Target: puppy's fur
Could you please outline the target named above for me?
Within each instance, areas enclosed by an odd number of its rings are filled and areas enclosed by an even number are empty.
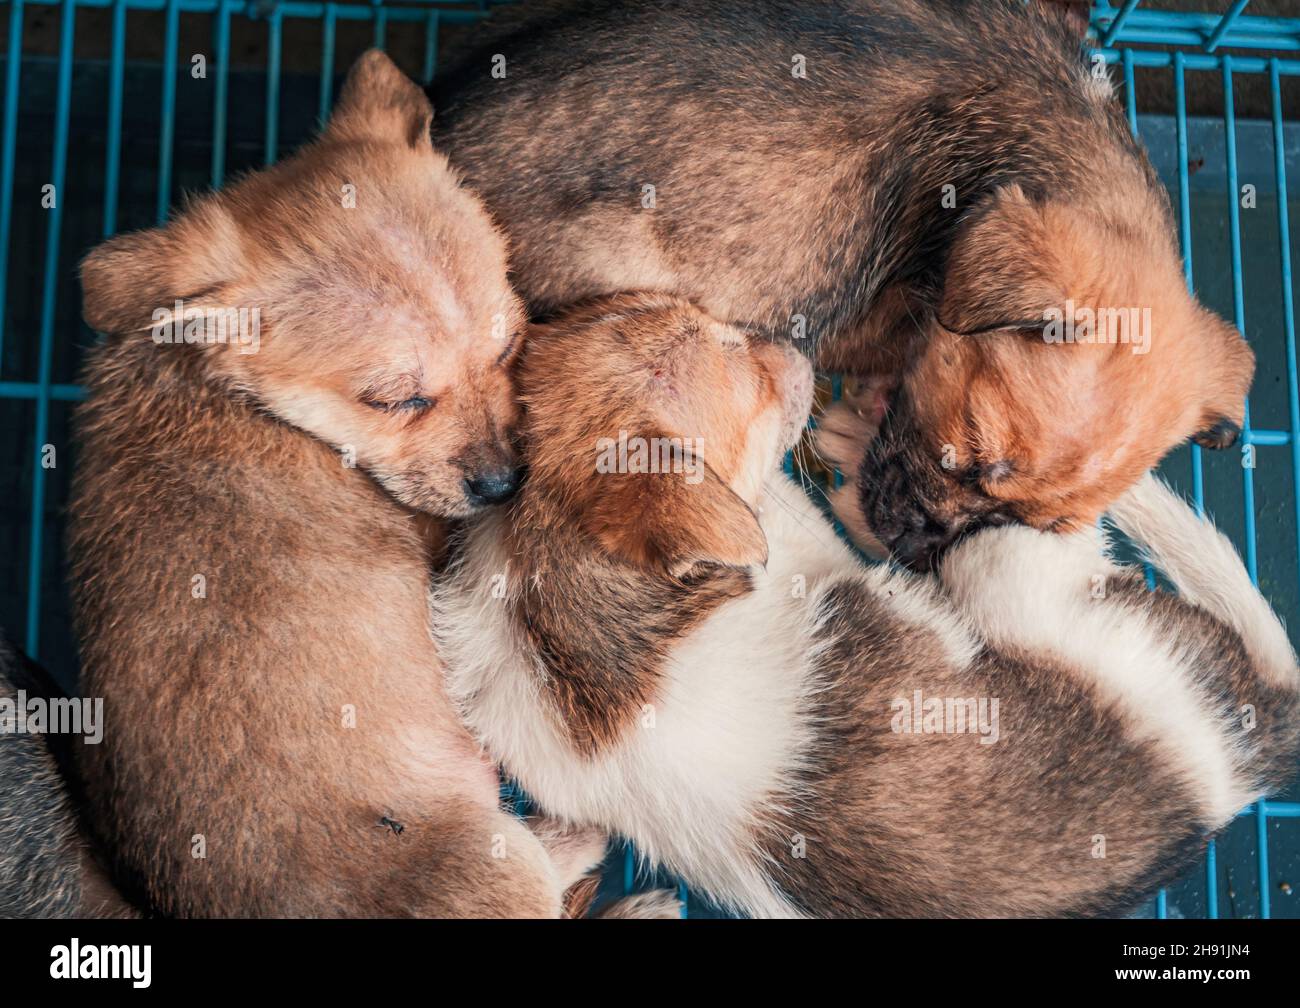
[[[514,283],[536,310],[548,311],[583,297],[651,287],[684,294],[716,317],[774,337],[802,336],[826,369],[887,376],[900,386],[879,449],[865,458],[864,505],[878,533],[901,559],[924,567],[966,529],[1015,519],[1046,530],[1083,528],[1173,445],[1194,434],[1215,448],[1232,441],[1254,362],[1239,334],[1187,295],[1167,197],[1118,108],[1108,82],[1092,75],[1076,33],[1060,13],[1016,0],[662,0],[647,5],[595,0],[525,10],[470,55],[439,84],[438,139],[512,236]],[[1135,355],[1130,345],[1045,343],[1044,310],[1151,308],[1149,351]]]
[[[105,738],[81,754],[93,818],[122,872],[165,914],[204,916],[556,916],[564,890],[602,858],[602,835],[543,822],[534,833],[498,807],[496,774],[455,716],[442,684],[425,605],[428,564],[442,527],[392,498],[445,517],[470,512],[473,477],[514,465],[510,434],[516,411],[507,365],[521,314],[505,280],[505,243],[427,139],[431,109],[420,91],[376,50],[354,67],[323,136],[294,157],[195,203],[164,229],[117,238],[89,255],[83,267],[85,318],[109,337],[89,355],[84,376],[90,395],[75,417],[80,453],[70,511],[71,585],[83,658],[83,691],[106,699]],[[254,354],[232,345],[157,345],[145,327],[179,298],[190,304],[261,308],[261,346]]]
[[[1182,594],[1146,591],[1140,573],[1107,560],[1097,531],[1054,536],[1021,525],[975,532],[948,552],[935,578],[860,564],[800,490],[775,469],[810,400],[799,364],[665,296],[631,296],[586,308],[531,335],[522,372],[530,479],[517,503],[469,529],[463,559],[432,596],[452,693],[472,730],[550,813],[629,835],[643,852],[726,906],[757,915],[1090,915],[1117,912],[1177,874],[1235,811],[1283,781],[1300,745],[1300,678],[1287,637],[1224,538],[1149,477],[1113,507],[1116,524],[1142,545]],[[679,475],[596,472],[596,441],[623,432],[701,439],[707,478],[689,484]],[[940,705],[938,723],[899,717],[916,692]],[[998,720],[974,731],[978,703],[995,700]]]

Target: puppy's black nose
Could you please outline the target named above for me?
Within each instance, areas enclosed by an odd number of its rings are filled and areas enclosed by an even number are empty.
[[[465,480],[466,495],[473,504],[497,504],[507,500],[517,491],[521,478],[521,470],[517,467],[486,470]]]
[[[943,551],[957,539],[957,532],[932,521],[927,520],[922,528],[905,532],[890,544],[891,551],[897,559],[910,569],[919,572],[928,572],[934,570]]]
[[[910,569],[924,573],[934,571],[945,552],[959,541],[983,530],[1015,523],[1016,519],[1011,515],[995,511],[961,520],[948,527],[927,518],[922,529],[904,532],[891,545],[891,550],[897,559]]]
[[[942,538],[922,533],[906,533],[895,541],[891,546],[891,552],[906,567],[919,573],[925,573],[933,570],[943,545]]]

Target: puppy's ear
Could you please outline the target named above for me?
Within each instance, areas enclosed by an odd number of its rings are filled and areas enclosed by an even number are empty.
[[[1030,201],[1018,186],[1002,187],[984,208],[963,226],[951,250],[938,310],[939,323],[952,332],[969,335],[1005,329],[1040,328],[1045,324],[1045,308],[1064,304],[1066,296],[1042,210]]]
[[[699,563],[739,568],[767,562],[767,541],[752,510],[699,458],[675,450],[673,473],[596,472],[592,477],[593,492],[582,523],[608,553],[639,566],[657,569],[673,577],[682,577]]]
[[[158,322],[156,310],[170,311],[178,299],[195,308],[220,299],[219,290],[236,278],[242,257],[238,227],[216,197],[208,197],[187,208],[181,216],[166,226],[117,236],[93,249],[81,262],[82,310],[87,325],[101,333],[124,333],[142,330]]]
[[[372,49],[364,53],[351,67],[325,131],[326,136],[394,141],[416,148],[431,147],[430,126],[434,110],[425,93],[398,68],[382,50]]]
[[[1206,352],[1213,355],[1207,388],[1204,392],[1201,427],[1192,437],[1196,443],[1209,449],[1222,449],[1232,446],[1238,438],[1244,418],[1244,401],[1254,374],[1254,354],[1236,328],[1207,310],[1200,309],[1195,323],[1205,327],[1209,333]]]

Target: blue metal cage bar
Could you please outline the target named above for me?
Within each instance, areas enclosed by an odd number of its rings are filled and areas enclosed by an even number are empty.
[[[109,237],[120,224],[122,200],[122,150],[128,12],[162,14],[161,89],[159,93],[157,186],[153,196],[154,219],[164,221],[174,198],[179,32],[183,15],[211,17],[212,117],[208,177],[218,187],[227,175],[232,19],[262,22],[266,31],[261,162],[273,162],[282,149],[282,40],[287,22],[313,21],[321,26],[317,118],[324,120],[332,103],[340,22],[370,22],[375,45],[385,46],[402,33],[416,33],[421,41],[423,77],[430,80],[437,67],[439,32],[444,25],[476,21],[490,10],[489,4],[333,2],[214,0],[9,0],[0,128],[0,366],[9,327],[18,125],[23,79],[22,43],[25,12],[35,7],[58,8],[57,66],[50,118],[49,182],[54,198],[45,217],[39,304],[35,325],[17,334],[36,345],[35,380],[0,380],[0,400],[32,402],[28,552],[26,559],[25,647],[34,657],[40,652],[42,621],[41,595],[48,489],[42,458],[50,434],[52,409],[82,398],[79,386],[54,381],[55,313],[59,290],[78,8],[110,10],[105,106],[105,140],[101,234]],[[1244,274],[1238,201],[1237,126],[1233,104],[1235,79],[1243,74],[1266,76],[1269,88],[1287,382],[1288,429],[1252,428],[1248,409],[1242,443],[1245,448],[1289,447],[1292,470],[1291,512],[1300,531],[1300,404],[1281,79],[1300,75],[1300,19],[1250,16],[1247,0],[1235,0],[1220,14],[1142,10],[1139,0],[1126,0],[1120,7],[1096,3],[1090,16],[1098,51],[1122,78],[1125,108],[1134,136],[1140,134],[1134,78],[1138,69],[1168,72],[1174,82],[1179,237],[1189,289],[1194,284],[1186,73],[1215,70],[1221,77],[1224,99],[1225,160],[1234,323],[1245,332]],[[1268,822],[1300,818],[1300,802],[1262,801],[1241,814],[1254,820],[1261,918],[1270,916]],[[1258,576],[1258,544],[1253,470],[1243,466],[1242,495],[1247,566],[1253,578]],[[1217,850],[1208,846],[1205,873],[1207,915],[1218,917]],[[1204,468],[1199,447],[1191,448],[1192,492],[1198,509],[1204,507]],[[635,852],[627,848],[621,862],[622,887],[629,890],[644,881]],[[1165,917],[1169,904],[1163,891],[1155,899],[1155,915]],[[1141,45],[1170,45],[1175,51],[1132,48]],[[1295,570],[1300,585],[1300,545]]]
[[[1243,450],[1266,445],[1291,445],[1293,481],[1292,507],[1300,524],[1300,409],[1297,405],[1297,381],[1285,156],[1280,77],[1295,71],[1294,61],[1212,54],[1220,46],[1284,51],[1300,48],[1300,19],[1241,18],[1249,0],[1237,0],[1221,15],[1138,11],[1138,0],[1128,0],[1121,8],[1095,7],[1092,21],[1108,63],[1121,65],[1131,127],[1137,136],[1134,66],[1173,68],[1177,147],[1179,241],[1189,290],[1194,290],[1185,76],[1187,69],[1220,70],[1224,99],[1224,139],[1233,311],[1233,323],[1246,335],[1233,72],[1269,74],[1278,211],[1279,255],[1287,363],[1290,431],[1264,431],[1251,428],[1249,400],[1245,405]],[[1255,819],[1259,917],[1270,918],[1268,819],[1300,817],[1300,803],[1261,801],[1241,814]],[[1258,584],[1258,549],[1253,466],[1242,465],[1245,559],[1252,581]],[[1217,851],[1212,840],[1206,851],[1206,915],[1218,918]],[[1204,472],[1200,446],[1191,445],[1193,495],[1198,510],[1204,509]],[[1117,43],[1199,46],[1205,53],[1161,52],[1112,48]],[[1167,894],[1162,890],[1156,895],[1155,916],[1167,917]]]

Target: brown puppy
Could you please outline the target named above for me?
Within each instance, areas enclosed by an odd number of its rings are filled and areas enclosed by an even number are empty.
[[[78,410],[79,463],[71,506],[71,584],[82,647],[84,693],[106,699],[105,739],[79,753],[95,825],[124,875],[166,914],[205,916],[557,916],[563,890],[602,857],[601,835],[540,824],[539,837],[498,807],[496,774],[452,711],[441,682],[424,601],[433,522],[425,523],[385,492],[435,515],[463,515],[513,489],[515,460],[509,434],[517,412],[507,369],[523,315],[505,280],[505,242],[428,142],[428,100],[380,52],[370,52],[353,69],[323,136],[294,157],[191,205],[166,228],[117,238],[93,252],[83,264],[85,318],[109,337],[87,359],[88,402]]]
[[[530,478],[516,500],[469,527],[458,561],[431,595],[451,694],[470,728],[550,814],[610,829],[720,903],[753,915],[860,916],[1076,916],[1120,913],[1185,868],[1211,833],[1293,774],[1300,741],[1300,670],[1284,630],[1225,538],[1155,479],[1146,476],[1108,509],[1117,526],[1145,551],[1179,594],[1147,590],[1141,569],[1112,562],[1097,528],[1056,535],[1017,525],[973,532],[945,554],[936,577],[860,563],[810,498],[778,469],[780,457],[798,436],[810,399],[807,361],[710,319],[679,298],[647,293],[603,299],[531,331],[520,373]]]
[[[1187,295],[1167,196],[1064,17],[1018,0],[846,0],[811,5],[793,0],[668,0],[646,5],[595,1],[542,6],[542,17],[512,32],[508,24],[439,85],[439,142],[512,236],[514,283],[535,309],[548,310],[586,296],[649,288],[684,294],[716,317],[774,337],[798,337],[826,369],[885,376],[900,386],[880,446],[863,460],[863,504],[879,534],[903,559],[923,567],[965,530],[1015,520],[1057,531],[1085,527],[1142,472],[1188,435],[1219,448],[1234,437],[1254,362],[1239,334]],[[1056,338],[1043,327],[1053,311],[1080,323]],[[1116,323],[1089,330],[1087,316]]]

